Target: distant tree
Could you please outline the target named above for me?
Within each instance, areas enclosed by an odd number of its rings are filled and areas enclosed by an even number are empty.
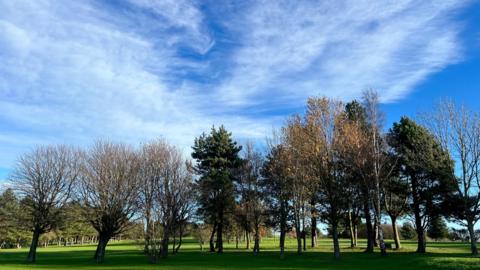
[[[71,239],[73,243],[84,244],[85,237],[91,238],[92,236],[96,235],[96,231],[92,227],[89,221],[84,217],[83,212],[82,206],[77,201],[72,201],[66,205],[63,217],[63,221],[56,233],[59,238],[63,238],[66,245],[67,239]],[[60,241],[60,239],[57,240]]]
[[[452,185],[453,170],[453,162],[448,152],[443,149],[440,144],[428,130],[408,118],[404,117],[398,123],[394,123],[393,127],[390,131],[390,142],[395,152],[398,156],[402,176],[408,178],[409,186],[411,193],[412,209],[415,220],[415,226],[417,233],[418,242],[417,253],[426,253],[426,243],[425,232],[432,217],[434,217],[439,214],[441,205],[454,188]]]
[[[445,204],[444,208],[445,212],[451,219],[467,229],[470,237],[471,252],[474,256],[478,254],[476,235],[474,231],[475,225],[480,218],[480,198],[478,188],[480,181],[480,119],[479,115],[464,106],[460,106],[448,100],[445,100],[438,103],[432,113],[423,115],[425,124],[436,137],[444,149],[448,150],[452,155],[456,157],[457,165],[457,177],[453,178],[455,189]]]
[[[413,239],[417,236],[415,228],[412,226],[410,222],[404,222],[400,229],[400,235],[401,235],[403,239],[408,239],[406,240]]]
[[[446,223],[442,217],[440,216],[435,216],[430,223],[428,228],[427,233],[429,237],[436,240],[440,239],[447,238],[448,234],[448,228]]]
[[[216,246],[219,253],[223,253],[223,236],[224,226],[228,219],[227,215],[232,215],[234,207],[234,170],[238,168],[241,160],[238,155],[241,149],[232,138],[232,134],[227,131],[222,125],[218,130],[213,127],[209,135],[203,134],[199,137],[195,139],[192,156],[196,160],[195,171],[200,177],[197,182],[197,188],[199,192],[198,207],[199,214],[204,217],[205,222],[213,224],[213,228],[210,246],[210,251],[214,253],[215,249],[212,241],[216,230],[217,238],[217,242]]]
[[[20,202],[14,192],[11,188],[7,188],[0,196],[0,248],[10,248],[15,246],[19,247],[21,242],[24,238],[23,226],[20,221],[23,219],[19,216],[22,215],[21,209]]]
[[[84,210],[85,217],[92,225],[98,233],[98,244],[94,256],[94,260],[99,263],[104,261],[106,246],[111,238],[117,236],[123,232],[131,225],[130,220],[137,212],[139,189],[138,183],[139,159],[136,153],[128,145],[106,142],[97,142],[93,147],[86,152],[82,168],[82,175],[79,187],[80,202]]]
[[[26,261],[31,262],[36,262],[36,251],[40,236],[57,228],[62,221],[62,214],[66,203],[70,200],[70,196],[75,182],[79,175],[79,153],[72,148],[62,145],[52,146],[37,147],[33,151],[22,156],[15,167],[11,176],[14,188],[24,198],[22,200],[29,218],[28,225],[33,234],[30,250]]]

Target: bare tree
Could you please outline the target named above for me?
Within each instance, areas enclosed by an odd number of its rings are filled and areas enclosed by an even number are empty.
[[[156,262],[160,257],[166,257],[168,253],[170,239],[173,237],[173,254],[177,253],[182,243],[182,237],[186,226],[191,216],[194,196],[192,175],[188,170],[187,165],[182,157],[181,152],[176,148],[170,145],[166,141],[158,140],[144,145],[140,155],[141,159],[140,174],[141,211],[146,223],[145,242],[147,254],[149,255],[152,262]],[[176,236],[180,237],[178,243],[176,241]]]
[[[478,189],[480,185],[480,120],[479,115],[464,106],[460,106],[448,100],[443,100],[436,105],[435,109],[432,113],[423,115],[424,123],[436,137],[444,149],[449,151],[449,152],[457,162],[458,174],[456,178],[456,193],[450,201],[449,209],[454,220],[466,227],[470,235],[471,251],[473,255],[477,255],[478,253],[474,228],[480,217],[480,194]]]
[[[98,243],[94,258],[95,262],[104,262],[105,250],[107,244],[111,238],[125,231],[129,224],[129,222],[136,212],[138,204],[139,187],[138,183],[139,159],[135,151],[125,144],[106,142],[97,142],[94,146],[85,153],[84,161],[81,169],[82,174],[79,189],[81,203],[85,210],[85,216],[90,222],[98,233]]]
[[[382,134],[382,129],[384,118],[383,112],[379,109],[379,97],[376,91],[369,90],[364,92],[364,106],[366,110],[367,121],[369,125],[368,140],[369,144],[368,151],[364,154],[368,155],[371,170],[369,177],[373,183],[373,196],[372,201],[375,215],[375,225],[378,231],[378,239],[382,255],[386,255],[386,246],[384,240],[384,233],[381,225],[382,207],[382,194],[383,182],[390,177],[393,170],[393,166],[387,154],[387,146],[385,138]]]
[[[30,217],[29,224],[33,234],[32,240],[27,259],[28,262],[35,262],[36,258],[36,250],[40,235],[48,232],[56,228],[61,220],[62,211],[68,201],[69,201],[72,189],[79,174],[79,156],[77,151],[72,148],[62,145],[50,146],[37,147],[31,152],[22,156],[19,160],[11,176],[15,188],[24,198]]]

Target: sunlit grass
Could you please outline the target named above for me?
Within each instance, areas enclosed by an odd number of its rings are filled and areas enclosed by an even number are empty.
[[[241,243],[240,248],[236,250],[233,242],[225,244],[225,254],[211,254],[206,251],[200,251],[199,246],[194,240],[187,239],[178,255],[172,256],[156,265],[150,264],[141,251],[141,247],[134,242],[130,241],[114,242],[107,247],[106,262],[101,265],[94,263],[92,257],[95,249],[94,245],[63,247],[54,246],[38,249],[37,263],[33,265],[25,264],[27,249],[11,250],[0,250],[0,269],[143,269],[239,269],[262,269],[267,270],[280,269],[284,270],[291,269],[371,269],[439,269],[443,270],[458,269],[480,269],[480,258],[469,256],[469,247],[468,243],[440,242],[428,243],[428,254],[414,254],[416,242],[403,242],[404,249],[397,251],[390,251],[387,257],[382,257],[378,254],[363,254],[364,241],[360,241],[360,248],[350,249],[348,240],[342,240],[342,258],[337,261],[333,259],[331,239],[323,239],[319,241],[319,247],[312,249],[301,255],[295,254],[296,246],[295,239],[288,239],[287,244],[287,252],[285,258],[281,259],[278,250],[278,239],[264,239],[261,245],[262,249],[260,255],[254,256],[251,251],[245,249],[245,244]]]

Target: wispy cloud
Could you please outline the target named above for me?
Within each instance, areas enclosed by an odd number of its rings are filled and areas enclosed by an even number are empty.
[[[414,86],[431,73],[459,60],[461,56],[461,45],[456,37],[461,27],[451,19],[457,10],[465,5],[464,1],[333,1],[259,1],[246,12],[246,17],[233,27],[241,33],[242,47],[234,53],[232,75],[217,90],[234,105],[251,104],[252,99],[258,101],[255,96],[270,95],[277,99],[285,99],[295,101],[304,100],[307,96],[323,94],[346,99],[354,97],[365,88],[374,88],[381,91],[383,100],[390,101],[406,95]]]
[[[254,1],[250,2],[177,0],[160,1],[148,0],[130,0],[115,4],[100,1],[0,0],[0,153],[0,167],[9,168],[19,154],[37,143],[62,142],[84,145],[96,138],[107,138],[134,142],[162,136],[187,149],[197,135],[212,125],[225,124],[239,138],[263,139],[273,126],[281,122],[283,112],[300,107],[307,96],[324,94],[345,99],[356,97],[366,87],[378,88],[384,101],[392,101],[404,96],[429,75],[461,59],[462,45],[458,35],[461,28],[454,14],[468,4],[463,1],[393,1]]]

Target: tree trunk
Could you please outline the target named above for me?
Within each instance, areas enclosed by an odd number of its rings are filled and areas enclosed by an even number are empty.
[[[317,221],[316,217],[312,216],[311,221],[311,247],[313,248],[317,246]]]
[[[222,237],[223,231],[223,215],[222,215],[218,224],[217,233],[217,252],[219,253],[223,253],[223,241]]]
[[[355,239],[354,230],[353,226],[352,215],[351,211],[349,211],[348,216],[348,222],[350,234],[351,249],[355,247]]]
[[[395,245],[395,249],[401,249],[401,244],[400,239],[396,222],[397,217],[393,216],[390,216],[392,225],[393,234]]]
[[[355,224],[353,225],[354,231],[353,229],[354,235],[354,247],[357,247],[358,233],[358,229],[357,224]]]
[[[184,229],[180,228],[179,237],[179,241],[177,247],[175,249],[175,254],[177,254],[182,244],[182,238],[183,230]]]
[[[149,252],[149,247],[152,234],[152,228],[150,218],[150,211],[147,211],[146,218],[146,224],[145,237],[144,252],[147,253]]]
[[[104,262],[104,261],[106,246],[111,237],[105,234],[99,233],[99,235],[98,239],[99,239],[96,251],[95,252],[94,258],[95,262],[100,263]]]
[[[168,225],[166,225],[163,229],[162,245],[161,250],[161,258],[165,258],[168,256],[169,244],[170,229]],[[168,224],[168,222],[166,223]]]
[[[260,242],[259,229],[257,225],[255,229],[254,243],[254,247],[253,251],[254,255],[258,255],[259,251],[259,240]]]
[[[27,258],[27,262],[32,263],[34,263],[36,260],[36,250],[37,248],[40,235],[40,231],[38,230],[34,230],[31,244],[29,252]]]
[[[214,240],[217,224],[216,222],[215,222],[213,227],[209,242],[210,252],[215,252]]]
[[[419,253],[426,253],[426,243],[425,232],[422,225],[422,218],[420,212],[420,208],[418,195],[417,188],[417,182],[416,178],[412,176],[411,179],[412,190],[413,208],[414,213],[416,230],[418,239],[416,252]]]
[[[282,259],[284,257],[285,245],[286,230],[287,226],[286,221],[287,223],[286,203],[283,201],[282,201],[280,209],[280,255]]]
[[[381,212],[380,207],[380,200],[379,198],[377,202],[376,211],[377,213],[375,222],[376,224],[377,229],[379,246],[381,251],[381,255],[384,256],[386,256],[387,255],[385,242],[384,239],[383,228],[382,230],[380,219]]]
[[[338,225],[334,223],[333,225],[332,223],[332,232],[334,248],[334,255],[335,259],[339,259],[340,257],[340,249],[339,245],[338,230]]]
[[[239,247],[239,236],[237,232],[235,233],[236,249],[240,248]]]
[[[467,221],[468,224],[467,224],[470,237],[471,250],[471,254],[474,255],[478,255],[478,251],[476,241],[477,240],[476,237],[474,229],[474,223],[470,220]]]
[[[367,241],[367,247],[365,251],[365,252],[369,253],[373,253],[374,249],[373,238],[374,238],[372,225],[371,218],[370,210],[369,208],[368,199],[364,199],[364,203],[363,204],[365,217],[366,221]]]
[[[296,226],[296,230],[297,246],[297,253],[300,254],[302,253],[302,238],[301,231],[299,227],[300,226]]]
[[[304,228],[302,231],[303,247],[303,251],[306,251],[306,232]]]
[[[248,231],[245,231],[246,243],[246,249],[248,250],[250,247],[250,239]]]

